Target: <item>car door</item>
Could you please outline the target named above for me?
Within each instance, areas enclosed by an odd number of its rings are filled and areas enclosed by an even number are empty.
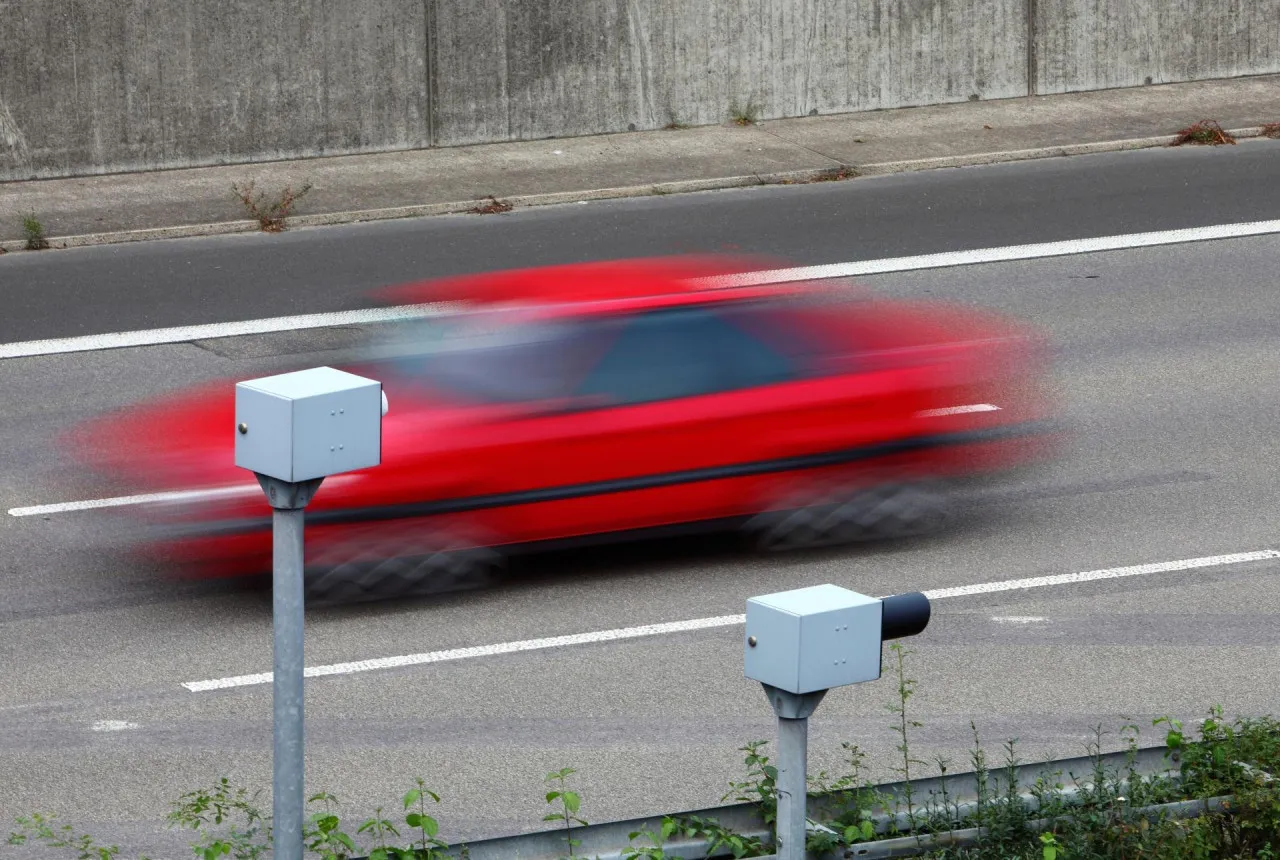
[[[826,373],[822,360],[829,351],[775,306],[723,302],[593,318],[517,338],[515,343],[491,350],[470,351],[433,371],[433,382],[493,402],[460,432],[448,432],[448,453],[438,450],[425,469],[459,475],[453,494],[461,507],[483,519],[482,528],[514,543],[670,524],[751,512],[772,498],[789,473],[816,468],[834,453],[882,438],[903,405],[900,382],[874,374]]]
[[[608,346],[572,394],[584,406],[531,424],[542,423],[540,456],[564,464],[564,475],[574,475],[574,488],[560,482],[565,498],[528,509],[520,515],[526,524],[537,521],[538,530],[583,533],[645,528],[716,517],[730,511],[735,470],[759,445],[749,437],[765,406],[759,392],[798,380],[801,371],[793,358],[735,326],[710,306],[689,306],[645,311],[612,320],[614,331]]]
[[[807,481],[883,467],[903,458],[895,446],[916,424],[915,416],[927,393],[909,369],[862,367],[846,357],[857,345],[840,344],[845,360],[832,362],[835,345],[815,340],[785,302],[721,302],[649,312],[632,317],[576,391],[580,396],[605,399],[612,407],[583,412],[575,428],[574,456],[607,483],[583,512],[598,529],[643,527],[751,513],[779,502]]]
[[[785,302],[732,305],[722,309],[726,321],[793,358],[798,373],[778,384],[769,384],[724,398],[723,413],[736,416],[736,431],[745,442],[735,451],[741,462],[741,479],[732,485],[732,504],[739,513],[750,513],[833,489],[877,481],[886,471],[899,472],[921,458],[914,437],[919,427],[919,413],[929,402],[935,379],[929,368],[912,362],[872,360],[866,347],[845,337],[831,338],[829,326],[816,324],[831,312],[823,306]]]

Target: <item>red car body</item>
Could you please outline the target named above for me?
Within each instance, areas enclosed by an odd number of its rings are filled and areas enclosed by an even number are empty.
[[[423,326],[459,335],[346,369],[381,381],[389,401],[380,467],[327,479],[307,509],[308,576],[358,563],[369,566],[478,548],[502,551],[686,525],[759,522],[760,515],[805,509],[887,486],[944,485],[1044,460],[1053,449],[1044,349],[1037,334],[995,315],[957,307],[891,301],[807,283],[770,284],[743,261],[710,258],[585,264],[466,277],[400,288],[389,295],[398,302],[463,302],[463,312]],[[233,466],[234,381],[229,380],[125,410],[78,432],[82,454],[141,493],[193,492],[190,496],[138,508],[160,530],[147,544],[148,551],[205,577],[270,570],[270,510],[251,476]]]

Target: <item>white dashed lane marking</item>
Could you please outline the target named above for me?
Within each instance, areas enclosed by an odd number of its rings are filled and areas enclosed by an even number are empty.
[[[728,615],[680,621],[414,654],[310,667],[303,670],[306,677],[340,675],[540,650],[592,644],[742,625],[746,615]],[[980,595],[1206,568],[1223,567],[1260,561],[1280,559],[1280,550],[1262,550],[1096,570],[1068,574],[999,581],[922,592],[931,600]],[[205,680],[184,682],[182,686],[193,692],[199,692],[272,683],[272,672],[266,672]]]

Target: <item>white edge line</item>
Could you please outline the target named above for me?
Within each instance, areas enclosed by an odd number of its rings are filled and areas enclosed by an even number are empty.
[[[304,670],[304,677],[337,675],[522,652],[740,625],[745,623],[745,615],[729,615],[512,642],[310,667]],[[931,600],[1085,582],[1148,574],[1216,567],[1280,558],[1280,550],[1264,550],[1105,569],[1061,575],[1018,579],[922,592]],[[272,672],[186,682],[181,685],[192,693],[272,683]]]
[[[1280,232],[1280,220],[1270,220],[1083,239],[1000,247],[857,262],[764,271],[719,277],[714,280],[736,286],[748,286],[811,280],[819,280],[915,270],[1072,255],[1271,234]]]
[[[11,508],[6,512],[14,517],[24,517],[120,507],[208,500],[258,494],[262,491],[256,483],[218,487],[170,491],[37,505]],[[330,487],[359,480],[360,476],[353,474],[344,474],[326,478],[326,486]]]
[[[454,303],[427,303],[419,304],[242,321],[134,331],[0,344],[0,359],[188,342],[197,340],[339,326],[400,321],[430,317],[444,313],[454,307]]]
[[[230,497],[248,494],[261,491],[257,485],[238,486],[198,490],[175,491],[96,499],[13,508],[7,512],[10,516],[21,517],[124,506]]]
[[[925,591],[925,596],[932,600],[1094,581],[1157,573],[1162,573],[1231,565],[1280,558],[1280,551],[1272,550],[1259,551],[1204,557],[1166,562],[1161,562],[1059,575],[1036,577]]]
[[[1071,255],[1280,233],[1280,220],[1271,220],[1025,245],[992,248],[856,262],[773,270],[692,280],[699,285],[719,288],[787,283],[947,267]],[[0,344],[0,359],[188,342],[195,340],[339,326],[410,320],[437,315],[455,307],[455,303],[434,303],[371,309],[72,337]]]
[[[514,653],[558,647],[603,642],[745,624],[745,615],[732,615],[560,636],[378,659],[311,667],[304,669],[304,677],[312,677],[359,672]],[[186,682],[181,685],[193,692],[271,683],[272,672],[211,680]]]

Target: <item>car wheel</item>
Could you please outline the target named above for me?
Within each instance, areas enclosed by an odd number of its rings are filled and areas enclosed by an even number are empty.
[[[746,527],[758,549],[770,552],[843,545],[868,540],[898,539],[932,533],[942,528],[949,522],[953,508],[952,500],[946,490],[921,482],[879,484],[850,492],[824,494],[822,498],[764,513],[752,519]]]
[[[440,594],[475,589],[491,583],[502,564],[502,554],[487,547],[469,546],[456,541],[438,540],[425,545],[421,542],[411,548],[401,548],[393,553],[380,553],[375,551],[353,552],[348,546],[318,558],[307,566],[304,576],[305,599],[308,606],[320,607]]]

